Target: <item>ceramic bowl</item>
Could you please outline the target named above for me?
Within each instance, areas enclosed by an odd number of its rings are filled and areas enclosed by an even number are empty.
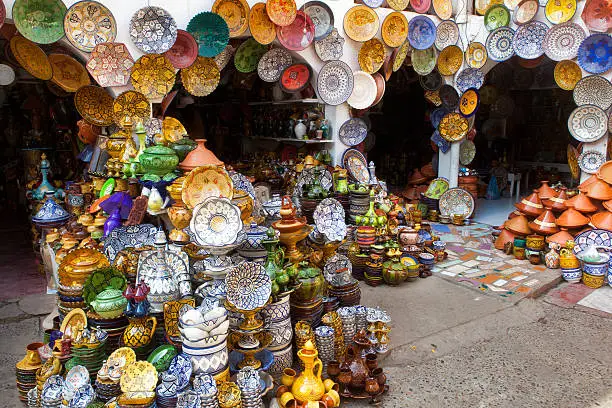
[[[216,346],[226,341],[227,334],[224,335],[220,335],[212,336],[196,341],[192,341],[187,339],[183,339],[183,351],[187,346],[187,349],[198,350],[203,350],[211,348]]]
[[[579,283],[582,277],[582,271],[580,268],[564,269],[562,267],[562,273],[563,279],[570,283]]]
[[[602,263],[596,264],[584,262],[582,264],[582,268],[583,272],[594,276],[604,276],[607,272],[608,268],[608,264],[606,259],[606,263]]]
[[[591,288],[600,288],[604,283],[605,276],[603,275],[594,275],[584,272],[582,275],[582,280],[585,285]]]

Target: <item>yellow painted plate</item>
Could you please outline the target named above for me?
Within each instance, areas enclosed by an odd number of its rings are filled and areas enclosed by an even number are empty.
[[[402,66],[407,56],[409,51],[411,51],[411,47],[408,40],[405,40],[400,47],[393,51],[392,56],[392,71],[397,72]]]
[[[136,354],[131,348],[127,347],[122,347],[117,349],[111,353],[108,359],[119,363],[121,367],[128,366],[136,361]]]
[[[578,64],[571,60],[562,60],[556,64],[554,71],[554,77],[557,84],[561,89],[568,90],[573,90],[580,79],[582,79],[582,71]]]
[[[408,32],[408,21],[402,12],[392,12],[383,21],[381,30],[382,38],[386,45],[393,48],[401,46],[406,40]]]
[[[121,391],[125,393],[134,392],[149,392],[154,390],[158,380],[157,371],[153,365],[146,361],[137,361],[125,367],[120,380]]]
[[[171,142],[176,142],[182,139],[187,136],[187,132],[185,128],[179,120],[175,118],[167,116],[163,119],[162,126],[162,133],[166,141]]]
[[[479,100],[480,98],[477,90],[473,88],[468,88],[462,95],[460,99],[459,106],[459,111],[461,115],[467,118],[475,114],[479,106]]]
[[[452,8],[452,4],[451,0],[433,0],[433,6],[435,14],[442,20],[447,20],[451,18],[453,9]]]
[[[503,0],[476,0],[475,3],[475,7],[477,14],[481,15],[485,15],[486,12],[490,6],[497,4],[504,4]]]
[[[213,92],[218,86],[220,79],[220,73],[218,65],[213,58],[198,56],[195,62],[188,68],[181,70],[181,79],[186,90],[191,94],[195,96],[206,96]]]
[[[79,62],[70,56],[63,54],[49,54],[48,59],[51,64],[53,72],[52,81],[63,89],[68,92],[76,92],[79,88],[90,84],[90,80],[89,75],[85,67]]]
[[[345,32],[353,41],[364,42],[373,38],[378,31],[380,23],[377,13],[369,7],[364,5],[357,5],[348,10],[344,18],[343,24]]]
[[[53,71],[51,65],[47,56],[43,50],[33,42],[19,35],[14,35],[10,41],[10,47],[12,52],[16,59],[26,71],[36,78],[44,80],[50,80],[53,75]]]
[[[226,22],[230,31],[230,37],[237,37],[244,33],[248,27],[249,23],[249,6],[245,0],[216,0],[212,8],[212,12],[221,16]]]
[[[117,96],[113,104],[113,119],[117,125],[123,127],[126,119],[133,125],[139,122],[145,123],[143,122],[151,116],[151,106],[147,98],[141,93],[133,90],[129,90]]]
[[[452,112],[444,116],[440,122],[438,128],[440,135],[446,140],[450,142],[454,142],[459,141],[464,138],[469,130],[469,125],[468,120],[459,114],[460,113]]]
[[[267,0],[266,5],[266,11],[271,21],[278,26],[287,26],[293,23],[297,15],[297,8],[296,4],[294,0]]]
[[[135,90],[141,93],[150,99],[161,99],[171,90],[175,83],[176,76],[175,69],[169,60],[162,54],[145,54],[137,60],[132,69],[131,78],[131,82]]]
[[[94,125],[101,126],[110,126],[113,122],[113,98],[105,89],[97,86],[87,85],[78,89],[74,96],[75,107],[81,116],[88,122]]]
[[[385,55],[385,48],[383,43],[376,38],[366,41],[361,47],[358,56],[358,60],[361,70],[369,74],[376,72],[382,67]]]
[[[261,44],[266,45],[272,43],[276,37],[276,28],[274,23],[270,19],[266,11],[266,7],[265,3],[257,3],[251,8],[249,16],[249,28],[254,39]]]
[[[409,0],[387,0],[387,5],[396,11],[402,11],[406,9],[407,8],[409,4]]]
[[[560,24],[571,20],[576,12],[577,6],[576,0],[548,0],[545,7],[545,16],[551,23],[556,24]]]
[[[186,176],[183,182],[182,195],[182,199],[186,206],[192,209],[198,204],[202,202],[209,197],[224,197],[231,200],[233,197],[233,182],[226,170],[222,167],[214,165],[205,165],[194,169]]]
[[[462,65],[463,61],[463,53],[460,47],[455,45],[451,45],[443,49],[439,54],[437,62],[438,66],[438,70],[442,76],[447,76],[454,75],[458,71]]]
[[[576,148],[572,145],[568,144],[567,150],[567,154],[568,164],[573,179],[578,179],[580,174],[580,169],[578,163],[578,152]]]
[[[478,42],[471,42],[468,47],[465,53],[465,58],[466,62],[470,67],[475,68],[480,68],[486,64],[488,56],[487,54],[486,47],[482,43]]]
[[[78,308],[70,311],[64,318],[61,325],[60,330],[63,334],[65,338],[71,338],[74,340],[79,333],[84,329],[87,328],[87,318],[85,313],[82,309]]]

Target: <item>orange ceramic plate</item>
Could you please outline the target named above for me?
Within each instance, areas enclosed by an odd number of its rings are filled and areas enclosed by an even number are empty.
[[[578,64],[571,60],[562,60],[556,64],[554,71],[554,77],[557,84],[561,89],[566,90],[573,90],[578,82],[582,77],[582,71]]]
[[[239,36],[245,32],[249,24],[249,6],[245,0],[216,0],[212,8],[212,12],[221,16],[226,22],[230,31],[230,37],[235,37]]]
[[[138,59],[132,68],[131,78],[131,82],[135,90],[141,93],[151,99],[161,99],[171,90],[175,83],[176,76],[174,67],[165,55],[161,54],[146,54]]]
[[[33,42],[25,38],[15,34],[10,41],[10,47],[15,58],[24,69],[33,76],[39,79],[46,80],[50,80],[54,74],[48,58],[44,51]]]
[[[361,46],[358,56],[358,60],[361,70],[369,74],[376,72],[382,67],[385,56],[385,49],[384,44],[379,40],[375,38],[367,41]]]
[[[272,43],[276,37],[276,28],[274,23],[270,19],[266,11],[266,3],[257,3],[252,8],[249,15],[249,28],[254,39],[261,44],[266,45]]]
[[[297,8],[296,4],[294,0],[267,0],[266,7],[266,11],[271,21],[275,24],[279,26],[287,26],[293,23],[296,17],[297,13]]]
[[[113,119],[117,125],[124,127],[124,121],[127,120],[133,125],[139,122],[143,122],[151,116],[151,106],[147,98],[141,93],[133,90],[129,90],[117,96],[113,104]]]
[[[381,30],[382,38],[386,45],[393,48],[401,46],[406,40],[408,32],[408,21],[402,12],[392,12],[384,19]]]
[[[102,202],[103,202],[111,196],[109,195],[104,195],[96,200],[90,205],[89,212],[90,213],[92,214],[98,212],[101,208],[100,206]]]
[[[202,202],[209,197],[224,197],[231,200],[233,197],[233,182],[226,170],[222,167],[214,165],[205,165],[194,169],[186,176],[183,182],[182,195],[182,200],[188,208],[192,209],[198,204]]]
[[[451,45],[443,49],[439,54],[437,63],[438,65],[438,70],[442,76],[447,76],[454,75],[458,71],[461,66],[463,62],[463,53],[461,48],[455,45]]]
[[[463,94],[460,99],[459,106],[459,110],[462,116],[466,117],[470,117],[475,114],[479,106],[479,95],[477,89],[471,88],[466,90]]]
[[[378,31],[380,23],[377,13],[369,7],[364,5],[357,5],[348,10],[344,18],[343,24],[345,32],[353,41],[364,42],[373,38]]]
[[[81,87],[90,84],[90,79],[87,71],[83,65],[73,58],[64,54],[49,54],[48,59],[51,64],[53,72],[52,81],[63,89],[68,92],[76,92]]]
[[[452,16],[452,2],[449,0],[433,0],[433,6],[435,14],[442,20],[449,20]]]

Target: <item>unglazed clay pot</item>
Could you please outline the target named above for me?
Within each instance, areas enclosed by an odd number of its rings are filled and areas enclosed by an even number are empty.
[[[556,222],[553,212],[550,208],[546,208],[546,210],[532,222],[529,223],[529,227],[535,232],[542,235],[551,235],[559,231]]]
[[[583,193],[580,193],[569,199],[565,202],[566,207],[572,207],[578,211],[582,213],[591,213],[597,211],[597,206],[592,202],[590,198]]]
[[[612,188],[609,184],[602,180],[596,179],[593,183],[589,184],[586,188],[586,195],[590,198],[599,200],[604,201],[612,199]]]
[[[557,220],[557,225],[571,229],[575,228],[579,228],[589,223],[590,219],[574,209],[575,208],[570,207],[559,216]]]
[[[527,217],[523,216],[518,216],[506,221],[503,227],[516,235],[526,236],[531,234],[531,230],[528,224],[529,224]]]
[[[536,217],[540,215],[544,210],[544,208],[537,192],[537,190],[533,190],[533,193],[529,196],[521,200],[521,202],[514,204],[517,209],[524,214],[529,216]]]
[[[557,197],[558,195],[556,191],[552,188],[549,185],[549,181],[541,181],[541,186],[538,190],[537,188],[538,195],[541,200],[548,199],[552,197]]]
[[[205,147],[206,139],[196,139],[197,146],[195,149],[188,153],[184,160],[180,163],[179,168],[186,172],[190,171],[197,167],[210,164],[211,165],[215,165],[222,166],[223,162],[218,159],[214,153]]]

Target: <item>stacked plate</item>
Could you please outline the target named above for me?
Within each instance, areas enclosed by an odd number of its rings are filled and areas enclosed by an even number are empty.
[[[382,272],[382,262],[378,261],[371,260],[366,263],[366,267],[364,275],[365,280],[368,285],[372,286],[376,286],[380,285],[383,281]]]
[[[348,219],[350,223],[355,224],[355,217],[359,215],[364,215],[368,211],[369,207],[370,199],[368,191],[363,192],[357,191],[350,191],[349,198],[349,204]]]
[[[17,364],[16,369],[16,385],[20,395],[19,397],[21,401],[29,403],[29,391],[36,388],[36,372],[39,367],[31,369],[25,368],[19,368],[19,364]]]
[[[421,193],[421,195],[420,202],[426,204],[429,210],[439,211],[438,210],[438,201],[440,200],[436,199],[430,198]]]
[[[290,302],[290,312],[292,321],[296,322],[301,320],[305,321],[309,323],[314,327],[319,326],[323,312],[323,303],[322,299],[317,299],[311,302],[305,302],[301,301],[297,302]]]
[[[325,370],[330,360],[335,360],[334,341],[334,329],[328,326],[320,326],[315,329],[315,335],[316,345],[319,355],[318,355],[322,362]]]
[[[71,365],[83,365],[87,370],[92,378],[96,376],[107,356],[106,351],[106,339],[94,347],[80,347],[76,345],[72,345],[71,353],[73,358],[70,361]]]
[[[349,209],[350,211],[349,195],[345,194],[339,194],[335,193],[334,197],[342,206],[345,212],[347,222],[349,219]]]
[[[128,319],[123,315],[114,319],[105,319],[91,311],[87,312],[88,323],[91,329],[105,330],[108,335],[106,342],[106,351],[110,354],[119,347],[119,343],[125,329],[128,325]]]
[[[369,258],[367,254],[349,254],[349,258],[353,266],[352,274],[355,279],[363,281],[365,279],[364,277],[365,269],[366,265],[365,264]]]
[[[342,331],[344,338],[344,344],[347,346],[353,343],[353,338],[356,333],[356,323],[354,309],[351,307],[341,307],[337,312],[340,319],[342,323]]]
[[[356,282],[343,286],[328,286],[328,295],[337,298],[340,306],[352,306],[360,304],[361,293],[358,280]],[[353,265],[353,275],[354,273],[355,265]]]
[[[368,226],[361,226],[357,228],[356,237],[357,242],[359,246],[362,251],[367,251],[370,249],[370,245],[374,244],[376,240],[376,231],[374,227]]]
[[[109,381],[105,382],[97,379],[94,384],[94,388],[98,399],[104,402],[108,402],[111,399],[119,396],[121,393],[120,382],[111,382]]]

